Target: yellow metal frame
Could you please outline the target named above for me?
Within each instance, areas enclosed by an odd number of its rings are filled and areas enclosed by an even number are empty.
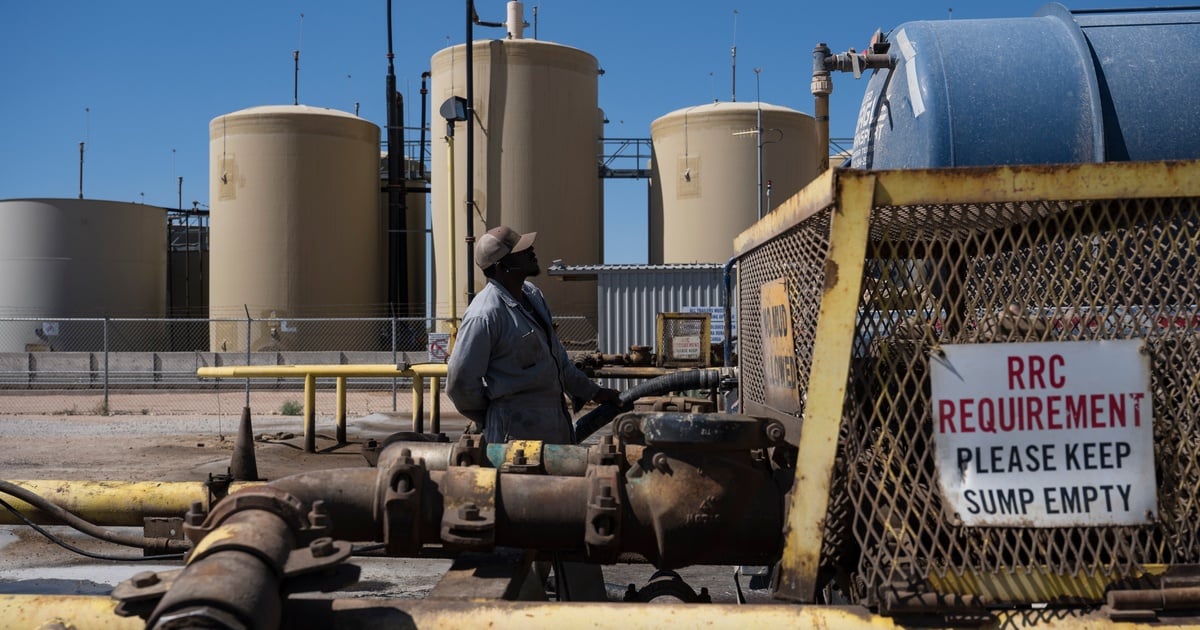
[[[735,256],[742,257],[820,212],[833,208],[825,285],[818,318],[795,481],[787,506],[778,597],[804,602],[814,601],[824,525],[842,415],[853,335],[872,209],[881,206],[915,206],[936,204],[997,203],[1138,198],[1200,197],[1200,161],[1175,161],[1097,164],[1014,166],[893,171],[828,170],[734,240]],[[1055,592],[1095,592],[1099,587],[1088,577],[1029,575],[1026,580],[1050,584]],[[1010,588],[1004,580],[974,576],[944,580],[948,586],[997,589]]]
[[[431,431],[440,432],[440,380],[446,376],[448,367],[444,364],[419,364],[406,367],[390,364],[355,364],[320,365],[202,367],[197,370],[197,377],[205,378],[304,378],[304,450],[310,453],[315,452],[315,400],[316,378],[336,378],[336,420],[337,424],[336,437],[339,444],[346,443],[346,379],[353,377],[403,377],[412,379],[412,413],[413,431],[422,432],[424,416],[424,379],[429,378],[431,382]]]

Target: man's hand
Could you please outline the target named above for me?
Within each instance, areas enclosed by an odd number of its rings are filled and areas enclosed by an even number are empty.
[[[620,405],[619,394],[617,390],[609,388],[600,388],[594,396],[593,395],[592,401],[598,403],[598,404],[609,403],[616,405]]]

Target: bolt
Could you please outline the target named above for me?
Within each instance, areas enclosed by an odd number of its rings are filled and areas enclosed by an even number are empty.
[[[330,518],[324,500],[315,500],[312,505],[308,518],[311,526],[315,528],[322,528],[330,526]]]
[[[459,517],[464,521],[476,521],[481,520],[480,511],[477,505],[473,503],[467,503],[459,507]]]
[[[619,431],[622,438],[629,439],[633,438],[637,432],[636,421],[626,421],[621,424]]]
[[[313,557],[327,557],[335,553],[336,549],[333,539],[329,537],[322,537],[312,541],[309,546],[310,551]]]
[[[155,585],[159,583],[159,578],[156,572],[150,571],[144,571],[136,574],[131,577],[131,583],[138,588],[147,588]]]
[[[773,443],[783,440],[786,436],[786,429],[781,422],[770,422],[765,429],[765,433],[768,440]]]
[[[206,516],[203,505],[199,500],[191,503],[190,509],[185,515],[185,523],[191,526],[199,526],[203,524]]]
[[[668,456],[665,453],[659,452],[652,456],[652,466],[662,472],[669,472]]]

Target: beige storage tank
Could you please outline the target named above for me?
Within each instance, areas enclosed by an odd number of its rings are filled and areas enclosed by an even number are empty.
[[[71,322],[65,318],[164,318],[166,306],[166,211],[162,208],[140,204],[80,199],[16,199],[0,201],[0,317],[30,319],[0,322],[0,352],[51,351],[102,351],[106,345],[103,322]],[[108,340],[109,351],[153,351],[166,349],[163,322],[111,323]]]
[[[733,255],[733,238],[758,220],[760,189],[764,214],[800,190],[817,175],[815,122],[811,116],[783,107],[757,102],[722,102],[695,106],[671,112],[650,124],[653,149],[652,179],[655,185],[650,210],[650,264],[724,263]],[[761,105],[762,187],[758,182],[758,118]]]
[[[210,317],[241,321],[213,322],[210,340],[213,351],[244,351],[249,337],[250,350],[374,350],[381,341],[380,325],[313,322],[301,318],[387,316],[382,240],[379,232],[379,127],[365,120],[341,111],[305,106],[260,106],[220,116],[210,122]],[[252,320],[271,319],[246,328],[247,309]]]
[[[602,115],[598,106],[598,62],[592,55],[577,49],[544,41],[511,39],[473,42],[474,105],[476,117],[474,167],[474,234],[477,238],[494,226],[507,225],[520,232],[537,231],[535,249],[543,269],[557,259],[572,265],[601,263],[603,231],[596,146],[602,135]],[[466,122],[456,123],[454,138],[454,203],[449,204],[448,156],[444,118],[433,122],[432,165],[435,175],[431,187],[435,279],[434,287],[437,318],[447,317],[451,307],[448,292],[449,209],[453,208],[456,287],[455,310],[459,317],[466,307]],[[537,280],[555,316],[583,315],[592,329],[576,331],[559,328],[565,342],[595,345],[596,290],[593,282],[560,282],[543,276]],[[431,107],[435,112],[451,96],[465,97],[465,44],[441,50],[431,58]],[[487,283],[480,270],[474,269],[476,293]]]

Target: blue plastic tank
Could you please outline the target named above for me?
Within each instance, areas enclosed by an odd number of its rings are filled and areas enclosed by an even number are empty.
[[[965,166],[1197,159],[1200,152],[1200,7],[1072,11],[1052,2],[1029,18],[907,22],[888,34],[895,68],[876,70],[869,80],[857,123],[851,165],[856,168],[889,169]]]

